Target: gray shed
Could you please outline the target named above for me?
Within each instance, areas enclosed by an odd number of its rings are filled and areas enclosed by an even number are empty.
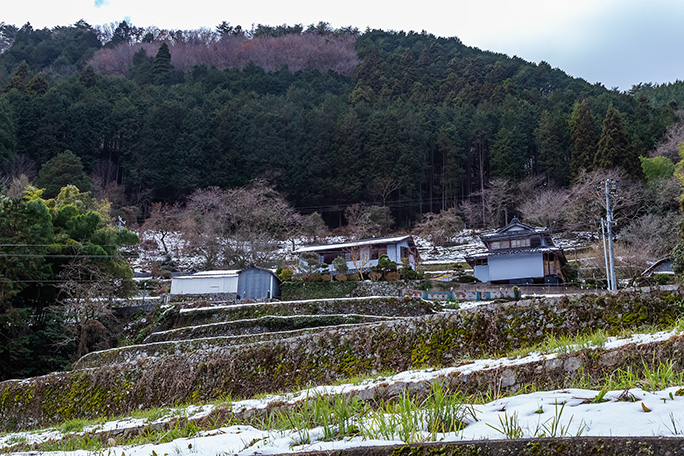
[[[280,298],[280,280],[272,271],[257,267],[251,267],[240,271],[238,278],[238,296],[244,300],[262,300],[276,298]]]

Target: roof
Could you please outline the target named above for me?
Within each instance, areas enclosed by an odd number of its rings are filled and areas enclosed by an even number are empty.
[[[217,276],[232,275],[236,275],[240,273],[240,270],[212,270],[208,271],[201,271],[194,274],[191,275],[193,276]]]
[[[296,253],[313,252],[324,250],[336,250],[340,249],[351,248],[368,245],[387,244],[398,243],[405,240],[409,240],[409,245],[413,245],[413,239],[411,235],[404,235],[402,236],[367,239],[336,244],[318,245],[302,247],[296,250]]]
[[[493,239],[500,237],[504,237],[524,235],[528,235],[532,233],[547,233],[549,230],[545,227],[535,227],[521,223],[515,216],[510,223],[503,227],[498,229],[493,232],[483,234],[479,236],[483,241]]]
[[[495,256],[523,254],[536,253],[546,253],[557,252],[562,254],[565,259],[564,253],[562,248],[555,246],[544,246],[546,247],[525,248],[505,249],[490,251],[486,251],[472,254],[465,257],[466,261],[470,260],[487,258]]]
[[[192,279],[215,278],[221,278],[236,277],[240,274],[240,270],[212,270],[210,271],[203,271],[199,272],[189,275],[181,276],[177,276],[172,278],[173,280],[178,279]]]

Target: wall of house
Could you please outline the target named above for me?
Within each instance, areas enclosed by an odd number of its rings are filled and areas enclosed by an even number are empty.
[[[529,278],[543,277],[544,273],[542,253],[528,253],[526,254],[518,254],[489,256],[488,261],[489,271],[489,281],[506,280]]]
[[[489,280],[489,266],[487,265],[477,265],[473,267],[473,270],[475,278],[476,278],[482,282],[488,282]]]
[[[229,293],[236,293],[238,286],[238,275],[232,276],[221,276],[199,277],[192,276],[184,277],[179,277],[173,278],[170,292],[172,295],[183,294],[206,294]]]

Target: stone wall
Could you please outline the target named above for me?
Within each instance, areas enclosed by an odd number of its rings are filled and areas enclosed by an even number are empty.
[[[601,328],[617,332],[623,328],[672,324],[681,314],[682,293],[655,290],[648,293],[626,293],[524,300],[509,303],[484,305],[468,310],[370,324],[362,327],[325,328],[304,336],[245,345],[139,359],[133,362],[64,373],[56,373],[32,379],[0,382],[0,429],[42,426],[74,418],[119,415],[140,408],[210,400],[220,396],[249,397],[255,394],[291,390],[310,384],[327,384],[358,375],[388,370],[400,371],[423,366],[452,366],[462,360],[475,357],[489,357],[542,342],[548,334],[573,335]],[[525,374],[505,375],[510,388],[531,381],[534,371]],[[681,351],[669,353],[677,360]],[[477,387],[485,387],[490,379]]]

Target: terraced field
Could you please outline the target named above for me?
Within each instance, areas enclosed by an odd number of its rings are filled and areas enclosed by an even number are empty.
[[[590,333],[600,328],[616,334],[627,329],[670,327],[682,316],[682,292],[656,289],[601,295],[568,296],[487,303],[461,310],[445,310],[438,304],[416,299],[384,297],[216,306],[205,308],[171,307],[156,323],[143,343],[89,354],[80,360],[72,372],[56,373],[32,379],[0,383],[0,429],[7,430],[39,428],[81,418],[100,419],[158,407],[207,403],[218,400],[232,402],[268,393],[285,392],[387,372],[400,372],[421,367],[457,369],[440,375],[438,381],[455,394],[499,397],[521,391],[567,387],[581,373],[589,383],[607,377],[618,368],[627,367],[635,372],[645,367],[644,359],[682,363],[682,338],[676,337],[654,344],[616,350],[576,348],[573,352],[529,362],[489,361],[478,370],[469,369],[474,360],[518,352],[522,354],[548,339]],[[430,382],[389,382],[378,380],[372,388],[362,388],[354,397],[377,406],[405,394],[430,395]],[[212,425],[245,421],[291,405],[276,398],[266,408],[235,410],[213,412]],[[103,438],[119,439],[118,434],[104,434]]]

